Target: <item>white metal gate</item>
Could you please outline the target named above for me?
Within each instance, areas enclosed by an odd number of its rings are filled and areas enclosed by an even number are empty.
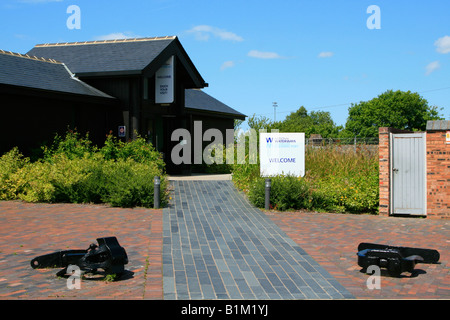
[[[412,133],[410,134],[392,134],[391,137],[391,201],[391,214],[426,215],[426,133]]]

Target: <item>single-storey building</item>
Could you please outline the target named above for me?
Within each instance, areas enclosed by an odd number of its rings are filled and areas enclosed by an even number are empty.
[[[97,144],[103,143],[107,134],[111,131],[127,140],[139,135],[147,138],[165,157],[168,173],[187,173],[191,170],[190,166],[174,165],[170,158],[171,149],[179,142],[170,140],[172,132],[179,128],[188,129],[193,136],[194,121],[202,121],[203,132],[210,128],[220,129],[225,137],[225,129],[233,129],[235,119],[245,120],[245,115],[222,103],[201,90],[208,86],[185,51],[177,37],[162,37],[46,44],[37,45],[25,55],[0,50],[0,92],[2,101],[1,114],[3,133],[0,137],[0,152],[4,152],[17,145],[25,153],[54,137],[55,133],[64,134],[68,127],[89,133],[90,138]]]

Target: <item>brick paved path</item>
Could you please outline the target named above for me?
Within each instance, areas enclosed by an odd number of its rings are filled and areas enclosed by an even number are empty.
[[[163,235],[163,278],[165,299],[314,299],[351,298],[354,297],[323,268],[280,230],[264,213],[250,205],[242,196],[238,194],[231,181],[172,181],[174,199],[169,208],[164,208]]]
[[[162,210],[134,209],[122,209],[96,205],[56,204],[28,204],[14,201],[12,202],[0,202],[0,299],[144,299],[162,299],[161,255],[162,251]],[[129,262],[125,267],[127,272],[120,281],[111,282],[88,280],[82,280],[80,290],[68,290],[66,278],[57,278],[55,273],[61,269],[32,269],[29,262],[37,256],[62,250],[77,249],[87,249],[90,243],[96,243],[96,238],[116,236],[119,242],[127,251]]]
[[[358,299],[450,299],[450,220],[440,220],[301,212],[291,213],[264,213],[249,206],[228,182],[201,182],[196,188],[187,181],[174,182],[173,205],[164,210],[112,208],[100,205],[52,204],[28,204],[21,202],[0,202],[0,299],[121,299],[230,298],[325,297],[353,296]],[[130,262],[126,267],[127,273],[121,281],[113,282],[83,280],[81,290],[68,290],[66,279],[55,277],[57,269],[33,270],[29,262],[36,256],[60,250],[75,249],[86,249],[89,244],[104,236],[115,236],[127,251]],[[356,262],[356,246],[363,241],[439,249],[441,255],[440,264],[417,264],[415,275],[403,274],[401,278],[382,277],[380,290],[368,290],[366,284],[367,275],[360,272]],[[238,206],[231,210],[231,204]]]
[[[450,219],[428,219],[404,217],[391,217],[368,215],[352,215],[325,213],[298,212],[292,213],[275,213],[271,212],[267,215],[300,246],[331,274],[357,298],[370,299],[450,299]],[[408,246],[420,248],[430,248],[438,250],[440,254],[439,264],[417,264],[413,274],[405,272],[399,278],[391,277],[383,270],[379,290],[369,290],[366,284],[368,276],[360,271],[356,258],[357,245],[362,242],[369,242],[399,246]]]

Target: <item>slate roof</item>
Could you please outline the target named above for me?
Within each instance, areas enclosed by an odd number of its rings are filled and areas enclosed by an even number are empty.
[[[97,41],[66,43],[44,44],[37,45],[27,53],[29,55],[56,59],[63,62],[68,66],[70,70],[76,74],[116,72],[126,71],[131,72],[140,72],[161,54],[177,37],[160,37],[158,38],[147,38]]]
[[[44,90],[58,92],[114,99],[116,99],[94,88],[74,77],[68,68],[62,63],[54,60],[32,57],[16,53],[8,52],[0,50],[0,84]]]
[[[223,103],[204,92],[204,91],[196,89],[186,89],[185,92],[185,108],[206,111],[215,113],[232,115],[240,119],[245,120],[246,115],[243,114],[235,110]]]
[[[193,79],[192,86],[187,88],[197,88],[207,86],[178,40],[176,36],[130,39],[44,44],[37,45],[25,55],[17,54],[8,54],[0,49],[0,73],[0,83],[24,87],[54,91],[113,98],[78,79],[90,76],[124,74],[142,74],[145,68],[147,73],[154,68],[159,68],[161,63],[171,55],[176,54],[180,61]],[[187,89],[185,96],[185,107],[189,109],[213,113],[217,115],[232,116],[239,119],[245,120],[246,115],[235,110],[200,90],[194,89]]]
[[[438,120],[434,121],[427,121],[427,125],[426,130],[429,131],[433,131],[450,130],[450,120]]]

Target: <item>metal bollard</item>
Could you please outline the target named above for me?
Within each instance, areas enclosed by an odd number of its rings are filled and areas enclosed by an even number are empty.
[[[266,179],[265,182],[265,209],[268,210],[270,209],[270,201],[271,183],[271,179]]]
[[[161,184],[160,178],[159,176],[155,176],[154,181],[154,207],[155,209],[159,209],[160,207],[160,182]]]

